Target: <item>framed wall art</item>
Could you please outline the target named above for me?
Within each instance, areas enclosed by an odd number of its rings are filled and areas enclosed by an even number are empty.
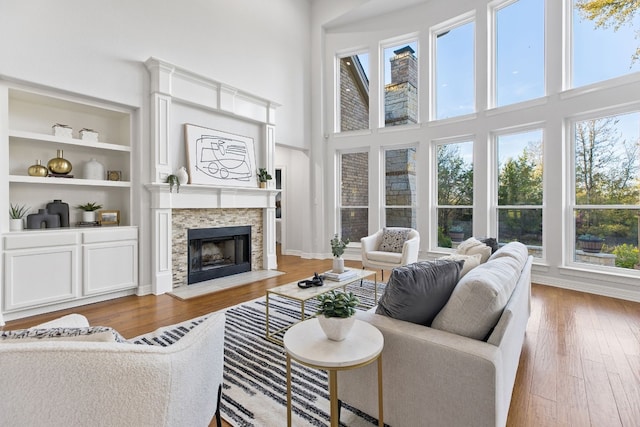
[[[255,159],[254,142],[252,138],[190,124],[184,124],[185,138],[190,180],[190,184],[201,184],[240,187],[258,187]]]

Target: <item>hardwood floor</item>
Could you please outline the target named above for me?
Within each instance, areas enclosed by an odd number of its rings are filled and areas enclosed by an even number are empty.
[[[508,426],[640,426],[640,304],[621,300],[539,285],[533,285],[532,315],[529,321],[509,413]],[[5,329],[17,329],[31,326],[72,312],[84,314],[93,325],[111,326],[128,338],[171,324],[247,301],[264,295],[265,289],[307,277],[314,271],[322,272],[331,268],[331,260],[309,260],[278,254],[278,269],[286,274],[237,288],[226,290],[185,301],[166,295],[137,297],[133,296],[8,322]],[[360,268],[360,263],[347,261],[348,266]]]

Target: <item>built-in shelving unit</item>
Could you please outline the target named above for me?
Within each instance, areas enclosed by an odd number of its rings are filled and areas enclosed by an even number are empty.
[[[0,211],[3,247],[1,309],[7,319],[25,316],[133,293],[138,285],[138,230],[132,220],[132,147],[135,109],[108,102],[29,85],[0,80],[0,140],[1,156]],[[27,206],[32,214],[57,198],[69,204],[69,228],[10,231],[8,213],[10,204]],[[113,227],[78,227],[82,212],[74,207],[89,202],[99,203],[106,210],[120,210],[120,225]],[[46,177],[30,176],[27,170],[39,160],[44,167],[59,151],[63,149],[63,157],[72,163],[72,171],[65,177]],[[85,179],[84,165],[93,158],[105,167],[104,179]],[[71,137],[54,136],[54,124],[65,124],[73,129]],[[78,133],[83,127],[98,132],[98,141],[83,140]],[[107,171],[118,171],[119,180],[108,180]]]

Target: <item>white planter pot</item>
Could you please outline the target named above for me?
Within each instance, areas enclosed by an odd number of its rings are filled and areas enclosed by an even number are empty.
[[[175,173],[176,177],[177,177],[180,184],[180,185],[184,185],[188,183],[189,178],[188,173],[185,167],[180,167]]]
[[[347,318],[327,317],[323,315],[318,316],[320,326],[328,339],[335,341],[342,341],[347,337],[355,322],[355,315]]]
[[[337,273],[339,274],[344,272],[344,259],[340,257],[341,258],[334,257],[333,259],[332,272]]]
[[[83,211],[82,214],[82,221],[85,222],[95,222],[96,220],[96,212],[94,211]]]
[[[14,218],[10,219],[10,231],[19,231],[23,230],[24,224],[23,218],[13,219]]]

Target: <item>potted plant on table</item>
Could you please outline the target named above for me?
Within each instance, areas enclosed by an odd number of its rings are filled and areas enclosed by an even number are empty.
[[[329,292],[318,296],[319,305],[317,313],[319,322],[321,327],[328,339],[335,341],[341,341],[345,339],[352,327],[355,321],[355,307],[359,304],[359,299],[351,292],[347,293],[339,291],[333,290]]]
[[[24,218],[30,209],[23,205],[18,205],[10,204],[9,215],[10,213],[10,231],[18,231],[23,230],[24,226]]]
[[[339,239],[337,232],[330,241],[333,256],[334,256],[332,268],[332,271],[339,274],[344,272],[344,260],[342,256],[346,248],[349,243],[349,239]]]
[[[179,193],[180,185],[180,180],[177,175],[173,174],[171,174],[167,176],[166,181],[169,185],[170,193],[172,192],[174,186],[176,186],[176,190],[178,194]]]
[[[266,185],[267,181],[272,179],[272,177],[268,172],[266,168],[259,168],[258,173],[258,179],[260,184],[260,188],[266,188]]]
[[[91,202],[81,205],[77,205],[76,208],[82,210],[82,222],[96,222],[96,211],[102,208],[102,205],[98,204],[95,202]]]

